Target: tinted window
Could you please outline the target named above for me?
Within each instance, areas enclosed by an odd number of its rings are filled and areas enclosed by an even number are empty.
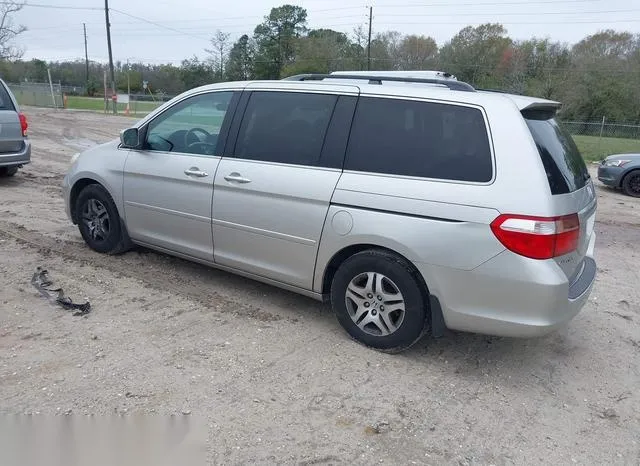
[[[546,172],[552,194],[562,194],[572,192],[584,187],[589,177],[586,165],[570,134],[547,112],[525,112],[524,116],[536,144]]]
[[[337,96],[318,94],[271,92],[254,92],[249,100],[240,129],[235,149],[235,156],[245,159],[305,165],[317,165],[319,160],[328,125],[337,100]]]
[[[218,154],[217,145],[221,127],[233,94],[233,92],[215,92],[195,96],[180,102],[164,112],[156,118],[149,124],[145,149],[153,151],[177,152],[203,155],[213,155]]]
[[[9,92],[1,83],[0,85],[0,110],[15,110],[13,103],[10,97],[8,92]]]
[[[492,165],[489,141],[482,113],[477,109],[452,105],[391,99],[362,98],[358,104],[347,152],[345,168],[351,170],[473,182],[489,182],[492,177]]]

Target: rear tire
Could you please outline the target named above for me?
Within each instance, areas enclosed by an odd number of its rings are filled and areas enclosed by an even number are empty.
[[[1,168],[0,169],[0,176],[5,177],[13,177],[18,171],[18,167],[3,167]]]
[[[108,254],[118,254],[130,249],[131,243],[125,228],[122,224],[116,205],[107,190],[99,184],[92,184],[85,187],[80,193],[76,201],[76,216],[79,230],[83,238],[89,247],[97,252]]]
[[[409,348],[419,340],[427,329],[427,304],[424,297],[423,288],[415,268],[403,258],[389,252],[378,250],[368,250],[352,256],[343,262],[334,276],[331,287],[331,303],[339,322],[352,338],[365,345],[382,351],[396,353]]]
[[[622,184],[623,191],[628,195],[634,197],[640,197],[640,170],[633,170],[624,177]]]

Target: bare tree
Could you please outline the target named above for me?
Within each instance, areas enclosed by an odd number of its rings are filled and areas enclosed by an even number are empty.
[[[219,79],[222,80],[224,79],[224,61],[230,34],[218,30],[213,38],[211,39],[212,49],[206,49],[206,52],[212,56],[212,61],[218,70],[219,74]]]
[[[9,60],[21,58],[25,50],[16,46],[13,42],[16,36],[24,32],[27,28],[22,25],[15,25],[13,19],[12,15],[21,10],[24,6],[24,2],[6,1],[0,4],[0,60]]]

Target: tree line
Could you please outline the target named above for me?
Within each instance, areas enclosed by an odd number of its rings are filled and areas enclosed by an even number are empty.
[[[178,66],[170,64],[160,65],[116,62],[117,88],[127,90],[127,72],[132,92],[141,92],[143,80],[148,81],[152,91],[173,95],[200,85],[226,80],[277,79],[299,73],[327,73],[340,70],[440,70],[449,72],[478,88],[499,90],[542,97],[563,102],[563,118],[582,120],[602,119],[640,123],[640,34],[605,30],[585,38],[576,44],[570,45],[545,38],[513,40],[503,25],[493,23],[465,27],[441,47],[429,35],[406,35],[393,31],[376,33],[372,38],[369,51],[367,34],[359,27],[350,35],[329,29],[308,29],[307,10],[299,6],[283,5],[272,10],[250,35],[246,33],[233,43],[229,43],[229,35],[219,31],[214,34],[205,59],[187,58]],[[0,65],[0,73],[6,81],[47,81],[47,66],[54,80],[70,86],[87,87],[87,92],[99,95],[102,91],[102,82],[105,65],[91,62],[87,84],[84,61],[49,63],[39,60],[4,60]]]

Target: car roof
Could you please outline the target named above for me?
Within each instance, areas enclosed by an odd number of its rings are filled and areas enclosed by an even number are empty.
[[[484,106],[497,99],[508,99],[520,110],[539,108],[552,108],[557,109],[562,105],[558,102],[541,98],[518,95],[495,91],[487,91],[479,90],[474,92],[451,90],[444,85],[406,82],[384,82],[380,84],[372,84],[364,76],[362,80],[333,78],[329,80],[290,81],[284,80],[261,80],[218,83],[200,87],[187,92],[186,94],[193,94],[209,90],[234,89],[261,90],[291,90],[296,91],[309,90],[315,92],[333,92],[343,94],[356,94],[374,96],[382,96],[440,100],[458,103]]]

